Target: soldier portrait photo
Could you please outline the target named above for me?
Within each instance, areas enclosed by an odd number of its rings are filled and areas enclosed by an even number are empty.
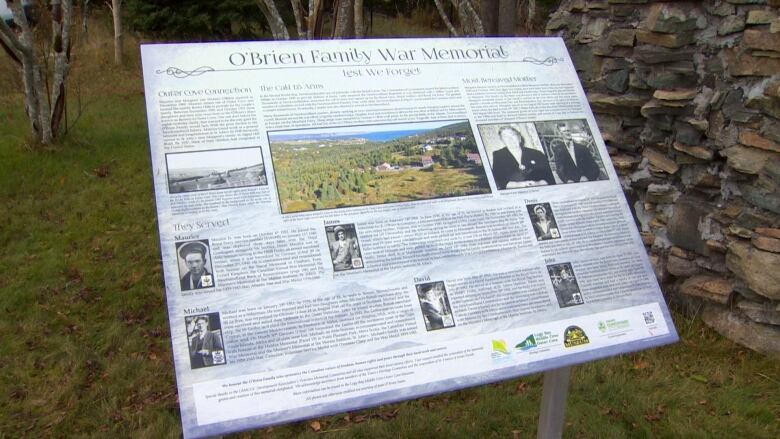
[[[331,260],[333,265],[334,272],[363,268],[363,262],[357,235],[354,224],[342,224],[344,225],[328,226],[325,227]]]
[[[186,291],[209,288],[214,288],[215,282],[212,266],[210,258],[209,241],[205,239],[203,240],[179,242],[176,245],[180,278],[180,285],[181,291]]]
[[[547,268],[558,303],[561,308],[583,304],[585,303],[575,276],[571,263],[559,263],[561,264],[548,265]]]
[[[205,314],[185,317],[188,344],[191,368],[195,369],[219,365],[226,364],[226,360],[221,329],[221,324],[219,313],[209,313]]]
[[[455,326],[455,323],[445,286],[444,281],[437,281],[435,282],[425,283],[416,285],[416,289],[427,331],[431,331]]]

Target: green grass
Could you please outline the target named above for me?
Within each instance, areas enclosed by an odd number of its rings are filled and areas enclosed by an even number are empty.
[[[0,96],[0,311],[0,438],[23,437],[179,437],[181,433],[159,252],[145,116],[137,59],[131,59],[128,69],[116,69],[105,63],[82,67],[84,113],[63,143],[45,149],[28,146],[27,125],[19,95]],[[780,363],[727,341],[701,324],[675,314],[684,341],[676,345],[577,366],[574,370],[567,413],[566,438],[773,438],[780,437]],[[236,437],[303,438],[492,437],[534,437],[542,385],[540,374],[509,381],[317,420],[321,431],[315,432],[310,421],[243,433]]]

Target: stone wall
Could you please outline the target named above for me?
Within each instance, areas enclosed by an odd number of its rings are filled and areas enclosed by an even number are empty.
[[[636,0],[582,1],[564,1],[548,22],[547,33],[564,37],[627,195],[633,207],[658,278],[670,300],[701,316],[707,324],[729,338],[758,351],[780,357],[780,160],[780,0],[740,0],[693,2],[655,2]]]

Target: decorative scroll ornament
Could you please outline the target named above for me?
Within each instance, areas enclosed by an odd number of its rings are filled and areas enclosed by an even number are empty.
[[[192,76],[198,76],[202,75],[206,73],[215,71],[215,69],[209,66],[202,66],[191,71],[187,71],[180,69],[177,67],[169,67],[164,70],[156,70],[156,73],[159,74],[165,73],[170,76],[173,76],[177,78],[186,78]]]
[[[560,63],[564,62],[564,58],[557,58],[553,56],[550,56],[543,60],[540,60],[533,57],[525,57],[521,62],[528,62],[537,65],[551,66]]]

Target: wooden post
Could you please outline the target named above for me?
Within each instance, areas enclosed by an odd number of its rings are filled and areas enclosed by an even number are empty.
[[[567,397],[571,371],[572,367],[565,367],[549,371],[544,374],[544,382],[539,421],[537,439],[552,439],[561,438],[564,426]]]

